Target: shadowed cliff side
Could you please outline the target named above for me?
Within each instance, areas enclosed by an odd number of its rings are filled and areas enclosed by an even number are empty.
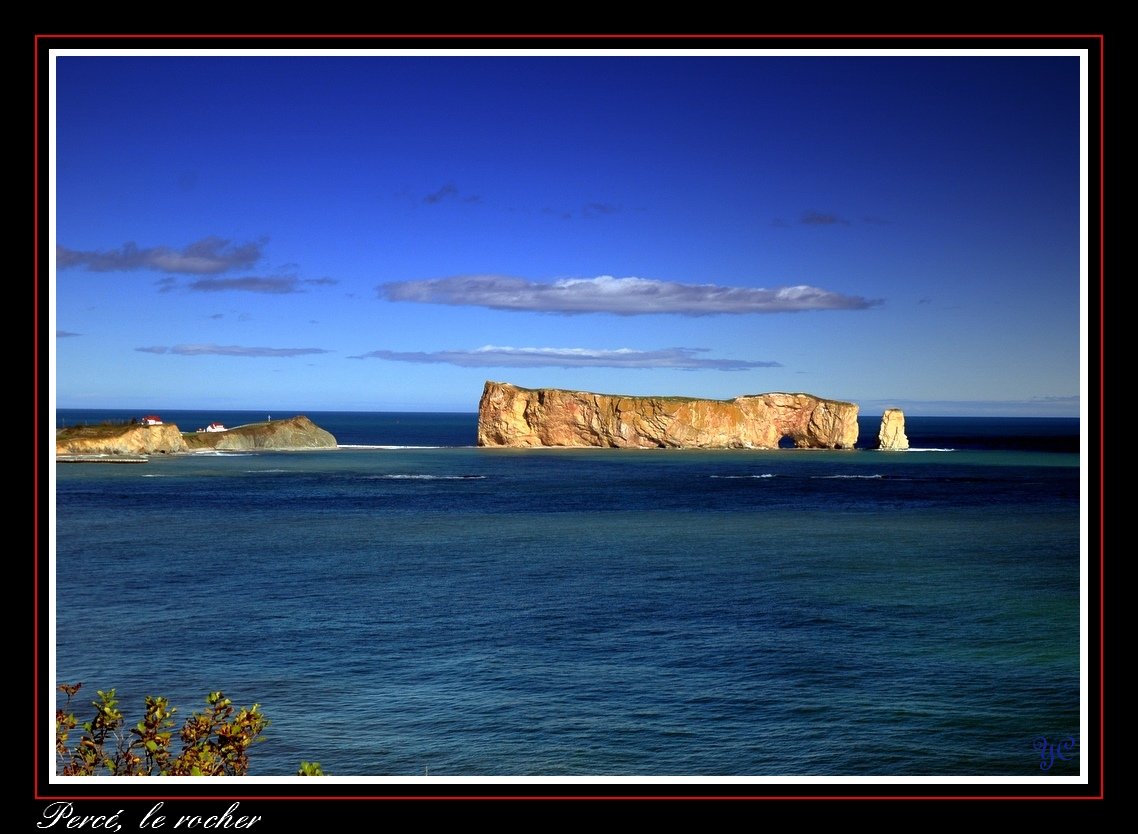
[[[548,446],[654,448],[735,448],[774,449],[783,437],[789,437],[797,448],[853,448],[858,438],[857,404],[825,399],[802,393],[771,393],[738,397],[732,400],[709,400],[679,397],[636,397],[554,389],[525,389],[506,383],[487,381],[480,401],[477,444],[481,446],[535,447]]]

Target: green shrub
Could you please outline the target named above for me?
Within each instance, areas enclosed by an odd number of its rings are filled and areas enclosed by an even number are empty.
[[[56,747],[62,775],[244,775],[249,768],[248,751],[252,744],[263,740],[263,734],[269,723],[256,704],[248,708],[235,708],[221,691],[211,693],[206,697],[207,709],[188,718],[175,737],[173,716],[177,711],[162,697],[146,696],[144,718],[128,730],[114,690],[97,691],[97,699],[90,704],[96,710],[92,719],[81,724],[70,709],[71,699],[83,684],[62,684],[58,688],[67,695],[66,707],[56,710]],[[84,732],[75,747],[68,746],[70,734],[79,726]]]

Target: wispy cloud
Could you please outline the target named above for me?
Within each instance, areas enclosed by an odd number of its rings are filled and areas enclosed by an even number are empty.
[[[679,347],[646,351],[627,349],[552,348],[548,347],[513,347],[488,345],[472,350],[425,352],[405,352],[378,350],[350,358],[369,358],[418,363],[441,363],[467,367],[555,367],[568,368],[597,367],[635,369],[665,368],[687,370],[717,370],[732,371],[768,367],[781,367],[780,363],[724,359],[702,358],[696,354],[709,352],[705,349]]]
[[[462,194],[454,183],[450,182],[433,192],[422,197],[422,202],[429,205],[435,205],[450,200],[457,200],[469,204],[476,204],[482,202],[482,195],[474,194]]]
[[[849,225],[849,221],[831,213],[822,213],[812,210],[805,211],[800,220],[800,224],[809,225]]]
[[[234,245],[227,239],[211,236],[191,244],[180,250],[165,246],[140,248],[133,242],[128,242],[118,249],[103,251],[80,251],[57,245],[57,266],[62,269],[80,267],[96,272],[127,271],[147,269],[170,273],[191,274],[215,274],[234,269],[250,267],[261,258],[263,241]]]
[[[61,338],[74,337],[82,335],[82,334],[74,332],[63,330],[56,330],[56,338]]]
[[[323,285],[336,284],[336,280],[330,278],[310,279],[300,279],[294,276],[271,277],[267,276],[249,276],[238,278],[204,278],[191,281],[186,287],[189,291],[204,292],[222,292],[237,291],[270,294],[284,294],[304,292],[303,285]]]
[[[437,190],[423,197],[423,202],[429,204],[437,204],[448,198],[456,198],[458,195],[458,190],[454,183],[448,183]]]
[[[137,351],[160,354],[172,354],[188,356],[201,356],[210,355],[252,357],[290,357],[328,353],[332,351],[318,348],[284,348],[207,344],[181,344],[170,347],[160,346],[142,347],[136,348]]]
[[[851,225],[851,221],[833,213],[826,213],[813,210],[806,210],[797,221],[798,225],[818,226]],[[782,217],[776,217],[771,222],[772,226],[778,228],[789,228],[793,225]],[[881,224],[887,222],[869,218],[865,218],[865,222]]]
[[[622,206],[605,202],[595,201],[584,204],[576,213],[570,210],[555,208],[548,206],[542,208],[541,213],[553,215],[562,220],[570,220],[577,216],[583,219],[590,219],[606,215],[614,214],[622,211]]]
[[[619,278],[604,276],[587,279],[563,279],[547,284],[507,276],[479,275],[384,283],[377,288],[380,297],[388,300],[466,306],[477,306],[503,310],[550,312],[563,314],[608,313],[620,315],[675,314],[695,316],[713,314],[771,313],[845,309],[866,309],[882,302],[857,296],[848,296],[805,285],[767,289],[722,286],[710,284],[686,284],[633,277]]]
[[[620,211],[620,207],[612,204],[599,202],[592,202],[585,205],[582,210],[582,217],[587,218],[591,218],[596,216],[612,214]]]
[[[1060,395],[1056,396],[1037,396],[1007,400],[916,400],[900,397],[892,399],[864,399],[860,401],[863,414],[870,415],[881,409],[892,407],[902,408],[908,416],[918,415],[925,416],[1038,416],[1079,417],[1079,395]],[[916,428],[910,428],[909,433],[911,439],[916,432]]]

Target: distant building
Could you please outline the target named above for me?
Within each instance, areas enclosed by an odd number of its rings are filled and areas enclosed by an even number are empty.
[[[213,422],[204,430],[207,432],[223,432],[227,430],[223,424],[217,422]]]
[[[142,425],[148,426],[153,425],[162,425],[162,419],[158,416],[152,415],[142,417],[141,421]]]

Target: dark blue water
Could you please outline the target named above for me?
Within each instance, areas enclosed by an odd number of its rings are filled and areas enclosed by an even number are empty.
[[[165,694],[187,714],[218,688],[242,705],[259,701],[273,725],[251,757],[253,775],[291,775],[303,758],[339,775],[856,775],[1076,775],[1077,759],[1041,771],[1035,738],[1080,737],[1079,660],[1080,555],[1078,421],[907,418],[909,441],[924,452],[473,449],[475,415],[310,413],[346,447],[322,452],[182,455],[130,466],[57,465],[57,681],[84,681],[84,692],[117,687],[124,706],[138,712],[144,694]],[[265,419],[263,413],[162,413],[184,429]],[[136,414],[60,412],[67,424]],[[861,437],[875,438],[878,418],[869,418]]]

